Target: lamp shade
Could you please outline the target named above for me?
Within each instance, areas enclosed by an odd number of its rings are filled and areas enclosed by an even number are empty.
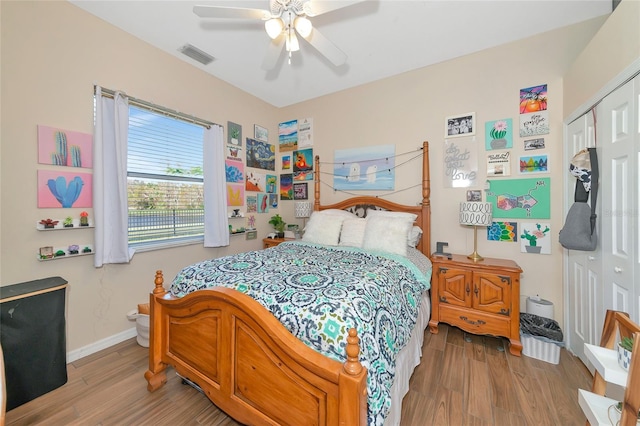
[[[265,28],[267,33],[271,39],[275,39],[282,32],[284,28],[284,24],[282,20],[278,18],[274,18],[266,21],[265,24]]]
[[[490,226],[492,223],[492,203],[476,202],[460,202],[459,219],[459,223],[463,225],[486,226]]]
[[[298,218],[309,218],[312,212],[312,203],[310,202],[296,202],[295,205],[295,217]]]
[[[311,33],[312,29],[312,26],[311,21],[306,18],[302,16],[296,18],[294,22],[294,26],[296,30],[302,37],[306,39]]]

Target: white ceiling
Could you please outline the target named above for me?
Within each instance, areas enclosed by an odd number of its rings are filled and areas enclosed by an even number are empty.
[[[251,1],[236,0],[218,1],[140,1],[70,0],[73,4],[172,55],[277,107],[282,107],[461,56],[610,13],[612,9],[611,0],[537,0],[489,1],[481,0],[459,1],[454,0],[434,1],[367,0],[311,19],[315,28],[347,54],[347,63],[338,67],[334,66],[300,37],[301,50],[293,53],[290,65],[284,49],[274,70],[267,72],[260,68],[270,42],[262,21],[200,18],[192,12],[193,5],[217,5],[269,9],[269,0]],[[217,58],[205,66],[182,54],[177,49],[188,43]]]

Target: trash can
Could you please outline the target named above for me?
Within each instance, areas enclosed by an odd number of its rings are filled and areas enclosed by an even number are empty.
[[[563,339],[563,332],[559,325],[555,320],[528,313],[520,313],[520,331],[523,347],[522,351],[523,355],[554,364],[559,364],[560,348],[564,346]]]
[[[138,309],[130,311],[127,315],[128,320],[136,320],[137,342],[141,347],[149,347],[149,304],[139,304]]]

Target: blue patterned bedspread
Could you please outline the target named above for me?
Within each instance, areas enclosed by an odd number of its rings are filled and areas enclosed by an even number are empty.
[[[395,372],[395,360],[398,353],[408,341],[415,323],[422,293],[430,287],[430,279],[406,258],[381,252],[375,253],[349,247],[325,246],[300,242],[284,243],[272,248],[208,260],[188,266],[178,273],[169,290],[173,295],[181,297],[195,290],[218,286],[232,288],[249,295],[268,309],[296,336],[308,346],[333,359],[344,362],[347,330],[355,326],[361,341],[361,362],[368,370],[368,425],[382,425],[390,407],[390,390]]]

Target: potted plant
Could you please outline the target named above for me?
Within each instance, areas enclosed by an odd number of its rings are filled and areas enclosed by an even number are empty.
[[[628,371],[631,359],[631,353],[633,348],[634,340],[632,337],[623,337],[618,344],[618,362],[621,367],[626,371]]]
[[[67,216],[64,220],[63,222],[63,226],[66,228],[73,227],[73,219],[71,216]]]
[[[51,229],[55,227],[58,223],[60,221],[49,219],[44,219],[39,222],[39,223],[43,225],[45,229]]]
[[[272,216],[269,221],[268,223],[272,225],[277,232],[277,237],[279,238],[283,238],[284,236],[284,229],[286,225],[286,224],[278,213],[277,215]]]

